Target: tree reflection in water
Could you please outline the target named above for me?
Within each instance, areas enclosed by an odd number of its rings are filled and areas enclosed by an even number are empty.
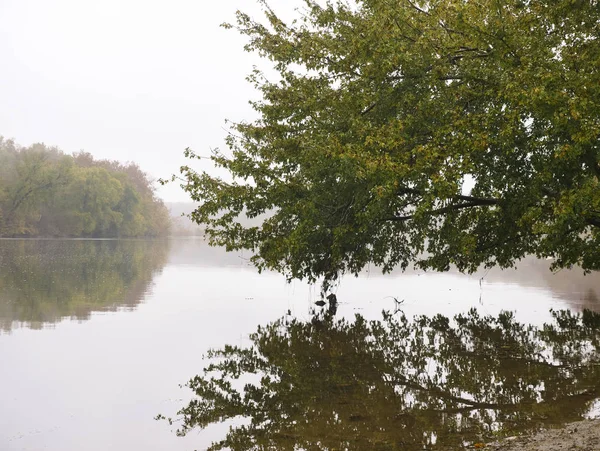
[[[179,412],[179,434],[184,435],[192,429],[231,419],[236,420],[224,439],[212,445],[210,449],[347,450],[453,449],[505,435],[581,419],[600,395],[600,315],[586,310],[582,315],[553,311],[553,322],[540,328],[519,323],[510,312],[497,317],[483,316],[472,310],[466,314],[449,319],[443,316],[406,318],[403,314],[384,314],[381,321],[368,321],[359,316],[353,321],[336,319],[326,312],[308,322],[282,319],[260,328],[251,337],[252,345],[247,348],[229,346],[210,352],[211,364],[187,384],[198,396]]]
[[[169,242],[165,240],[1,240],[0,245],[0,331],[10,331],[17,323],[33,328],[40,328],[45,325],[55,323],[66,317],[79,320],[88,320],[92,312],[134,308],[140,303],[151,286],[153,278],[160,272],[166,263],[169,253]]]

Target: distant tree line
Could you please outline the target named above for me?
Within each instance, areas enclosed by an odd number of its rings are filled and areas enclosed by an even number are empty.
[[[38,143],[25,148],[0,136],[0,236],[7,237],[51,236],[64,237],[129,237],[156,236],[166,234],[170,226],[169,212],[161,200],[156,197],[152,182],[137,164],[105,160],[95,160],[87,151],[68,155],[57,148]]]

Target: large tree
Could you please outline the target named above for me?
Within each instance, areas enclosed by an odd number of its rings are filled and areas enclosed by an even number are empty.
[[[235,124],[227,143],[231,152],[213,154],[212,160],[232,176],[222,179],[183,166],[184,187],[200,205],[192,219],[203,224],[212,243],[234,249],[253,249],[258,267],[280,270],[292,278],[314,279],[324,275],[326,284],[343,272],[356,273],[371,262],[387,270],[414,262],[421,267],[445,270],[452,264],[467,272],[483,264],[509,266],[526,254],[554,257],[557,267],[579,264],[588,271],[600,268],[600,140],[600,6],[597,0],[394,0],[321,1],[305,0],[296,20],[286,23],[264,3],[265,18],[257,21],[240,11],[235,27],[249,39],[246,50],[257,52],[272,62],[277,74],[268,78],[258,69],[248,77],[262,94],[262,99],[252,103],[259,119]],[[248,226],[239,218],[244,216],[265,218],[259,226]]]

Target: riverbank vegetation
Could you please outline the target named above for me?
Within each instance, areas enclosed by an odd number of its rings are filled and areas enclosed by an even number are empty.
[[[39,144],[23,147],[10,140],[0,137],[0,237],[34,237],[41,236],[64,237],[133,237],[165,235],[168,231],[170,223],[168,210],[160,199],[156,197],[152,182],[137,164],[94,159],[91,154],[84,152],[68,155],[57,148]]]

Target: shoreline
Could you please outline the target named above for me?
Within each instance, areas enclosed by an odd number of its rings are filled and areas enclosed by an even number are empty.
[[[488,443],[479,447],[475,446],[472,448],[496,451],[565,451],[569,450],[588,451],[600,451],[600,419],[594,419],[592,420],[584,420],[567,424],[560,428],[554,429],[543,429],[537,432],[520,436],[510,437],[501,440],[497,442]]]

